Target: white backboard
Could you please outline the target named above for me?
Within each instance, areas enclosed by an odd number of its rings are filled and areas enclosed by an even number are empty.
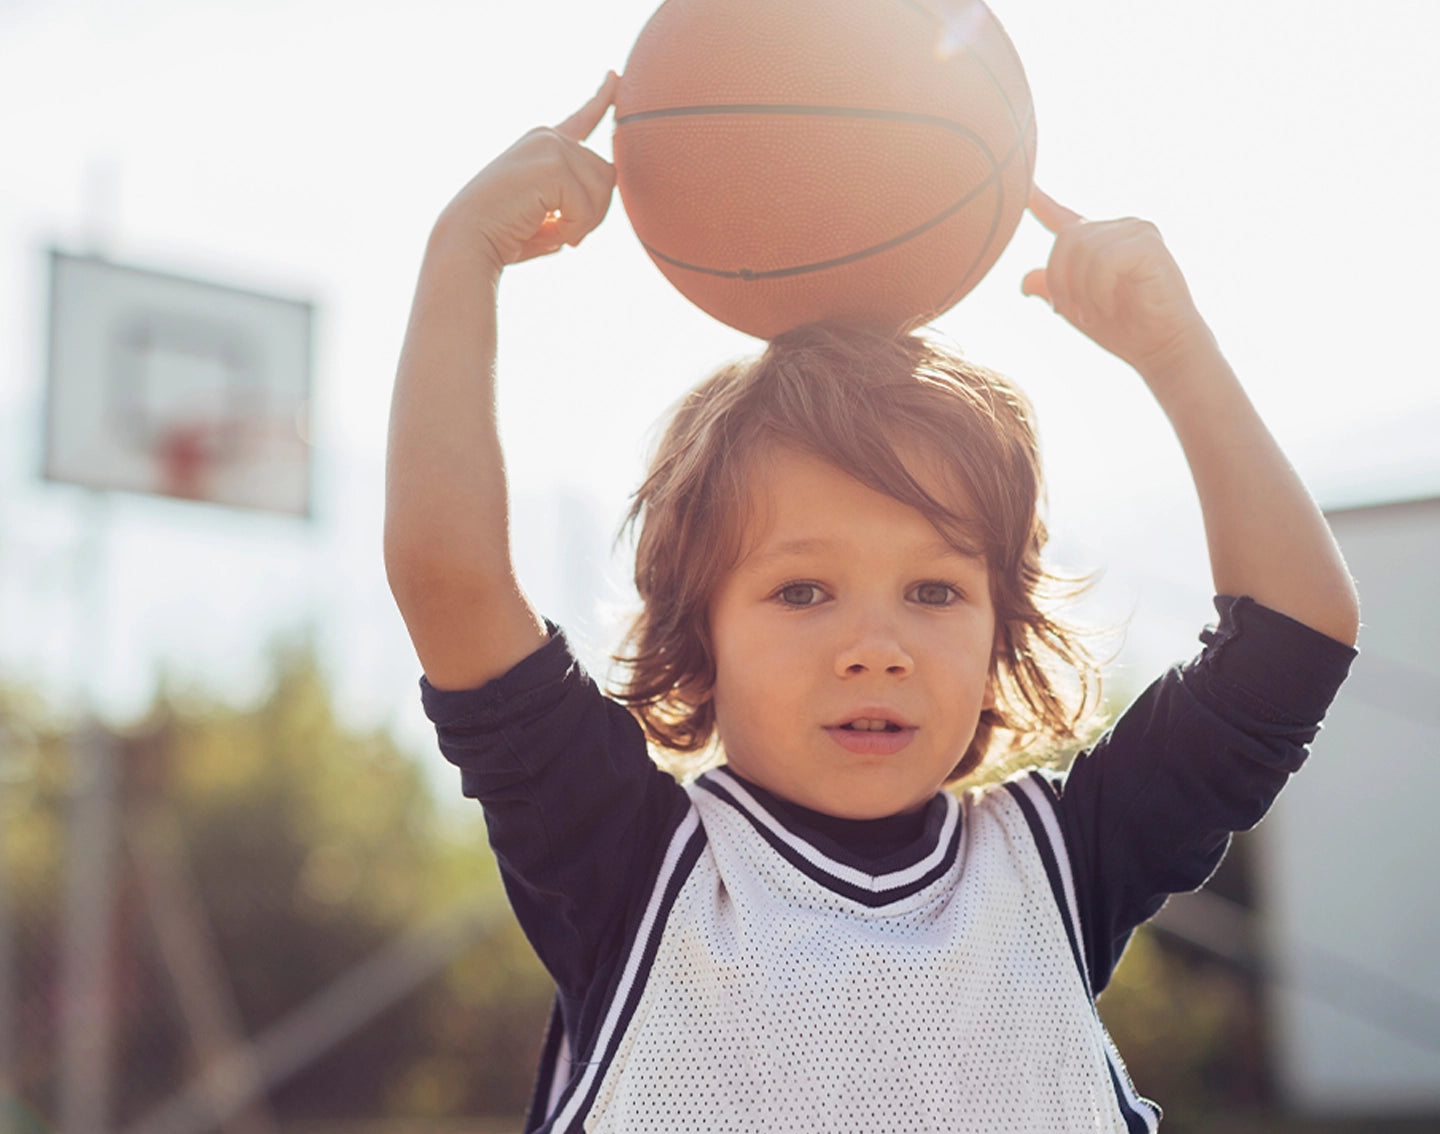
[[[312,306],[308,303],[56,251],[51,253],[50,339],[44,476],[97,489],[157,494],[237,507],[309,516],[310,509],[310,452],[304,433],[310,395]]]

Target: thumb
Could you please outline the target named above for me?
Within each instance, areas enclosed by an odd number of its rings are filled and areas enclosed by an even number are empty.
[[[1027,273],[1022,280],[1021,288],[1022,294],[1041,298],[1049,302],[1051,298],[1048,287],[1046,269],[1036,269]]]

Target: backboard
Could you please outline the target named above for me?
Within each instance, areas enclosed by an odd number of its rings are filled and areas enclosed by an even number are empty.
[[[312,306],[308,303],[52,250],[45,478],[105,490],[133,491],[304,516],[310,513],[310,453],[304,433],[310,395]]]

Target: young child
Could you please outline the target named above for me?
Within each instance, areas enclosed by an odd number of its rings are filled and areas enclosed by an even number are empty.
[[[470,181],[438,218],[426,252],[395,390],[387,493],[386,556],[392,586],[424,668],[423,701],[467,794],[481,800],[513,907],[559,991],[527,1131],[1119,1131],[1155,1129],[1159,1110],[1135,1093],[1093,1006],[1131,932],[1174,892],[1198,887],[1218,863],[1231,832],[1254,824],[1298,765],[1351,661],[1359,614],[1350,580],[1323,520],[1223,360],[1154,227],[1135,220],[1089,223],[1037,191],[1030,207],[1057,238],[1047,267],[1026,277],[1024,289],[1140,372],[1178,432],[1201,499],[1220,616],[1198,659],[1164,674],[1062,778],[1026,773],[997,786],[943,791],[1007,743],[1073,737],[1092,670],[1070,633],[1044,610],[1039,464],[1030,408],[1013,385],[917,336],[838,326],[802,328],[701,384],[680,406],[636,501],[638,617],[625,687],[611,700],[582,672],[560,631],[533,611],[512,573],[493,391],[497,286],[503,267],[578,243],[606,214],[614,169],[582,145],[614,99],[615,75],[561,127],[530,132]],[[651,762],[646,739],[674,753],[716,753],[724,762],[684,786]]]

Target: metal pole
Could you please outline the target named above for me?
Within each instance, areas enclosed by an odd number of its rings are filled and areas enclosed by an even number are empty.
[[[87,611],[80,631],[86,645],[85,723],[71,742],[71,794],[67,822],[67,865],[60,981],[60,1085],[59,1114],[61,1134],[104,1134],[108,1131],[112,1059],[111,946],[114,899],[114,868],[118,844],[117,804],[120,754],[112,738],[94,714],[103,672],[106,616],[104,564],[109,505],[104,493],[93,493],[85,545],[87,553],[81,572]]]
[[[108,618],[106,587],[110,500],[108,492],[91,490],[84,501],[78,570],[79,614],[74,655],[80,682],[82,725],[70,742],[70,797],[67,818],[67,856],[60,964],[59,1045],[59,1134],[107,1134],[110,1124],[110,1088],[112,1065],[111,945],[114,907],[114,870],[119,834],[117,810],[120,752],[96,715],[104,687]],[[117,224],[120,168],[114,157],[91,158],[84,184],[86,231],[91,255],[103,259]]]
[[[304,1068],[444,968],[459,951],[492,931],[509,916],[492,904],[469,901],[435,917],[377,951],[244,1046],[236,1046],[169,1099],[130,1124],[122,1134],[206,1134],[250,1102]]]
[[[109,733],[92,718],[76,738],[72,748],[72,792],[68,821],[68,854],[61,970],[60,1033],[61,1067],[60,1128],[62,1134],[103,1134],[107,1131],[111,1058],[111,1022],[110,953],[117,826],[114,806],[118,787],[118,754]]]
[[[12,770],[19,762],[12,750],[15,746],[13,730],[0,716],[0,1134],[18,1134],[18,1059],[15,1040],[16,999],[15,995],[12,917],[5,835],[9,828],[10,806],[8,782]]]
[[[246,1039],[239,1011],[195,879],[191,876],[179,823],[168,809],[153,800],[130,807],[125,833],[164,966],[169,972],[189,1034],[204,1074],[203,1085],[212,1091],[212,1107],[218,1123],[231,1134],[279,1134],[266,1102],[260,1067]],[[226,1082],[210,1075],[211,1069],[223,1065],[230,1077]],[[232,1108],[231,1099],[244,1096],[252,1101]]]

